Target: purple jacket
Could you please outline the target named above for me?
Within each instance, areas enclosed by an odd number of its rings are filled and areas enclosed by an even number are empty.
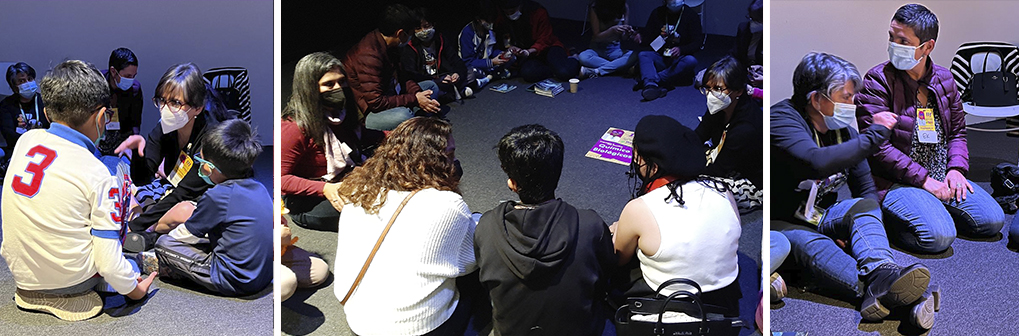
[[[947,141],[948,155],[947,169],[958,169],[963,175],[967,174],[969,169],[965,119],[965,114],[957,87],[949,70],[935,64],[928,58],[926,75],[917,81],[912,80],[905,71],[898,70],[888,62],[884,62],[869,70],[864,79],[864,87],[858,96],[857,113],[860,128],[864,129],[870,126],[873,114],[886,111],[893,112],[899,116],[899,120],[889,140],[880,146],[880,150],[869,159],[875,184],[882,199],[892,184],[898,183],[921,188],[928,175],[928,171],[909,157],[916,120],[916,94],[920,85],[924,85],[936,100],[941,117],[943,132]]]

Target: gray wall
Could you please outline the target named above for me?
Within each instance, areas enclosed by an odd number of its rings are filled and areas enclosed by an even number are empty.
[[[705,33],[718,35],[735,36],[738,24],[746,20],[747,8],[752,0],[706,0],[702,6],[705,14],[704,21],[704,27]],[[550,17],[581,21],[585,19],[587,7],[594,0],[534,0],[548,9]],[[644,26],[648,17],[653,9],[662,5],[662,1],[656,0],[628,0],[630,11],[630,20],[633,25]]]
[[[828,52],[842,57],[856,65],[862,74],[874,66],[888,59],[887,51],[889,23],[896,9],[907,2],[903,1],[834,0],[830,1],[771,0],[769,4],[771,13],[770,38],[769,92],[771,103],[790,97],[793,90],[791,86],[792,73],[802,56],[811,51]],[[1015,18],[1019,10],[1019,1],[965,1],[927,0],[922,3],[938,16],[940,29],[932,57],[934,63],[949,68],[959,44],[974,41],[1002,41],[1019,45],[1019,21]],[[969,117],[969,123],[986,120]]]
[[[240,66],[248,69],[251,94],[252,123],[260,132],[262,144],[272,145],[275,122],[273,108],[274,81],[273,1],[263,1],[13,1],[5,1],[0,6],[0,26],[5,33],[0,35],[0,62],[25,61],[35,68],[39,78],[51,67],[65,59],[81,59],[92,63],[101,69],[107,68],[110,53],[114,48],[127,47],[140,59],[138,76],[147,102],[151,98],[158,78],[173,64],[192,61],[203,70],[226,66]],[[143,112],[142,130],[147,133],[158,121],[158,110],[147,103]]]

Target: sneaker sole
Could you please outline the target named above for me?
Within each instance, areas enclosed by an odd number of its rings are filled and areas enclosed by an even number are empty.
[[[923,295],[920,302],[913,306],[910,315],[910,320],[912,324],[923,329],[928,330],[933,327],[935,320],[936,312],[940,310],[940,292],[936,287]]]
[[[917,301],[924,293],[927,289],[930,279],[930,274],[928,269],[924,268],[917,268],[905,274],[894,282],[887,292],[882,295],[876,295],[864,300],[861,309],[861,317],[865,320],[873,322],[882,320],[890,314],[890,309],[911,303]]]
[[[89,291],[80,296],[76,296],[67,300],[49,300],[43,296],[18,289],[15,295],[15,301],[17,306],[23,309],[48,313],[53,315],[62,320],[71,321],[79,321],[88,319],[96,316],[101,313],[103,306],[102,298],[94,291]],[[50,301],[56,305],[47,305],[45,301]]]

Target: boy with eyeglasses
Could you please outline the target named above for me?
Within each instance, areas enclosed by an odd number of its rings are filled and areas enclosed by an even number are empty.
[[[188,213],[179,220],[169,220],[167,215],[156,224],[156,232],[169,232],[157,239],[154,250],[140,253],[140,263],[147,274],[157,270],[165,277],[190,280],[213,292],[230,296],[248,295],[261,291],[272,282],[273,238],[273,204],[268,191],[261,183],[253,179],[252,165],[262,150],[256,134],[244,120],[230,119],[209,130],[198,154],[194,156],[195,165],[199,165],[199,177],[211,186],[195,203],[187,201],[179,203],[174,207]]]
[[[21,138],[12,153],[12,159],[3,185],[2,210],[2,225],[3,239],[0,250],[14,278],[17,288],[14,297],[16,305],[22,309],[46,312],[68,321],[84,320],[98,315],[103,307],[103,301],[95,291],[115,291],[133,300],[144,300],[156,273],[144,279],[138,277],[138,268],[121,254],[121,242],[124,232],[125,201],[130,193],[128,182],[112,174],[102,162],[96,144],[103,138],[105,125],[109,120],[110,92],[106,81],[95,67],[82,61],[68,60],[54,67],[40,83],[41,93],[48,98],[45,113],[53,122],[49,128],[29,130]]]

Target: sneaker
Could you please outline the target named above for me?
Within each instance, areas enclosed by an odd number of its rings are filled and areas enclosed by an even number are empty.
[[[665,96],[667,92],[666,90],[662,89],[657,86],[653,85],[647,85],[643,90],[641,94],[645,101],[651,101]]]
[[[909,319],[912,324],[920,328],[927,330],[931,329],[934,325],[936,312],[940,311],[940,289],[936,286],[929,286],[927,290],[918,302],[913,305],[910,310]]]
[[[477,86],[478,88],[482,88],[490,82],[490,81],[493,77],[490,75],[476,80],[477,82]]]
[[[31,291],[20,289],[16,289],[15,298],[16,305],[22,309],[49,313],[62,320],[71,321],[80,321],[96,316],[102,311],[103,305],[102,299],[95,291],[89,290],[83,293],[62,295],[54,294],[46,294],[36,291]]]
[[[770,293],[771,303],[776,303],[782,300],[787,294],[787,288],[786,284],[781,276],[776,272],[771,274],[770,282],[771,284],[771,289]]]
[[[123,246],[124,251],[136,253],[151,250],[154,246],[155,242],[158,237],[158,233],[145,231],[143,232],[130,232],[126,234]]]
[[[891,309],[913,303],[922,297],[928,287],[930,279],[930,271],[924,266],[917,263],[904,268],[894,263],[885,263],[866,276],[866,287],[860,311],[863,319],[867,321],[880,321],[888,315]]]
[[[582,66],[579,74],[579,78],[582,79],[590,78],[594,78],[599,76],[598,71],[593,68],[586,67]]]

